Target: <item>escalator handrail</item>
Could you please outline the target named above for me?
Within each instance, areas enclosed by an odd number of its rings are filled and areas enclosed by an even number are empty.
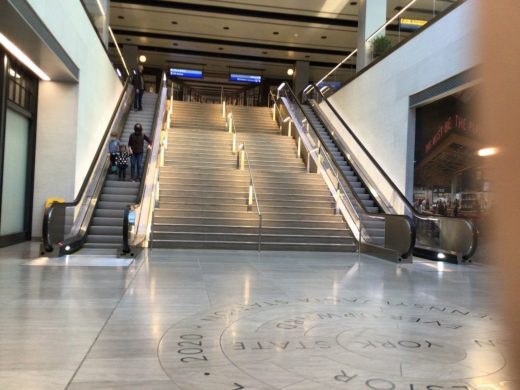
[[[400,255],[404,258],[407,258],[413,251],[415,244],[415,236],[416,238],[415,226],[412,221],[411,218],[405,215],[393,214],[377,213],[369,212],[358,195],[335,159],[331,158],[330,160],[338,173],[343,179],[349,190],[362,210],[364,214],[380,218],[381,217],[385,217],[389,215],[394,216],[401,217],[407,221],[410,227],[410,245],[406,252]],[[304,110],[291,88],[286,84],[285,89],[286,87],[293,97],[296,104],[307,120],[307,121],[320,141],[321,147],[325,149],[327,153],[331,156],[333,155],[323,138],[316,130],[312,124],[307,114]]]
[[[78,205],[83,197],[88,185],[92,179],[91,177],[98,162],[99,158],[105,147],[106,140],[109,135],[115,119],[121,107],[123,100],[128,88],[132,88],[132,84],[130,82],[130,77],[128,77],[125,82],[121,93],[119,97],[114,110],[100,142],[89,169],[86,174],[82,184],[74,200],[69,202],[57,203],[53,203],[47,207],[44,213],[42,228],[42,238],[44,246],[47,251],[52,251],[52,244],[49,238],[49,222],[54,208],[59,207],[63,208],[70,207],[74,207]]]
[[[144,188],[145,188],[146,176],[149,164],[152,154],[151,148],[147,153],[145,161],[142,167],[142,175],[135,203],[127,205],[124,210],[123,225],[123,253],[130,253],[129,238],[129,234],[128,234],[130,225],[129,220],[129,212],[141,206]],[[161,95],[163,89],[166,85],[166,78],[164,73],[161,78],[161,83],[158,91],[157,98],[154,110],[154,114],[152,122],[152,127],[150,131],[150,139],[152,143],[156,136],[156,132],[158,116],[160,111]]]
[[[337,111],[319,89],[313,82],[314,90],[320,95],[322,99],[348,132],[352,138],[356,141],[356,143],[363,151],[377,169],[381,175],[385,178],[388,183],[414,216],[421,219],[431,219],[431,216],[421,213],[415,209],[412,203],[411,203],[387,174],[368,150],[359,139]],[[467,254],[463,254],[465,258],[470,258],[475,253],[478,240],[478,231],[472,221],[465,218],[442,216],[435,216],[434,219],[450,219],[455,218],[460,219],[464,219],[470,227],[472,231],[472,242],[470,250]]]

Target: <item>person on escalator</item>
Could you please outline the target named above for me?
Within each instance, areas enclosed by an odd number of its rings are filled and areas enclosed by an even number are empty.
[[[119,153],[116,158],[116,165],[117,163],[119,181],[125,181],[126,179],[126,170],[128,165],[128,161],[129,153],[128,153],[126,145],[122,144],[121,143]]]
[[[116,133],[112,133],[111,136],[108,147],[109,148],[111,167],[110,173],[116,173],[117,171],[116,157],[119,155],[120,143]]]
[[[143,65],[139,65],[137,70],[133,70],[132,84],[133,84],[135,92],[134,103],[134,111],[142,111],[142,100],[144,93],[145,84],[144,80],[143,71],[144,70]]]
[[[141,180],[142,172],[142,166],[144,151],[144,141],[148,142],[148,149],[151,149],[151,141],[147,135],[143,133],[142,125],[139,123],[134,124],[134,131],[129,138],[128,145],[130,149],[131,173],[131,177],[132,181],[138,180],[139,181]]]

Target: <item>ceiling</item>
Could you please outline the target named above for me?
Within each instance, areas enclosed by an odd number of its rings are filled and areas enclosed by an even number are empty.
[[[289,78],[287,68],[294,67],[295,61],[308,61],[310,65],[310,81],[317,81],[356,47],[358,18],[358,6],[355,0],[209,0],[174,1],[170,0],[111,0],[110,13],[110,23],[119,45],[137,45],[139,53],[147,56],[146,67],[166,69],[172,66],[204,70],[205,79],[196,83],[209,90],[213,88],[220,93],[220,84],[233,85],[228,80],[229,73],[261,74],[265,78],[280,80]],[[417,0],[406,14],[407,17],[425,18],[432,8],[432,0]],[[387,14],[390,18],[402,7],[408,4],[410,0],[387,0]],[[335,77],[341,81],[353,75],[354,61],[339,70]],[[456,0],[435,0],[437,11],[441,11]],[[115,63],[121,62],[112,44],[110,53]],[[244,84],[237,84],[242,89]]]

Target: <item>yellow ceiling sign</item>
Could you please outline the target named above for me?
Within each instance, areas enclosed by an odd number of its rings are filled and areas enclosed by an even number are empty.
[[[426,24],[428,22],[425,20],[416,19],[406,18],[401,18],[400,20],[400,24],[403,25],[411,27],[420,27]]]

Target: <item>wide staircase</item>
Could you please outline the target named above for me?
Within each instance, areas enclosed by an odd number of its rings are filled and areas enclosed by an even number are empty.
[[[152,248],[193,248],[258,249],[259,239],[259,219],[255,204],[248,209],[247,203],[249,184],[249,173],[247,167],[243,170],[237,170],[237,158],[231,149],[232,137],[225,129],[225,124],[220,105],[180,102],[175,101],[172,127],[169,131],[169,145],[165,160],[165,166],[160,169],[160,192],[159,205],[154,212],[152,240]],[[333,199],[319,175],[306,173],[304,164],[296,155],[295,140],[279,135],[278,128],[271,119],[267,108],[255,108],[232,106],[239,142],[245,142],[250,161],[262,216],[261,250],[293,250],[354,251],[356,246],[353,237],[340,217],[334,214]]]
[[[130,176],[130,161],[129,161],[125,181],[119,181],[118,174],[108,174],[90,226],[87,239],[83,248],[88,249],[106,249],[111,254],[122,245],[122,234],[123,212],[126,206],[137,201],[137,195],[139,186],[139,182],[132,182]],[[157,94],[145,93],[143,97],[143,111],[130,111],[122,134],[119,141],[123,144],[128,145],[129,136],[134,130],[135,123],[141,123],[144,133],[149,136],[152,125],[153,117],[157,98]],[[146,156],[146,153],[143,158],[143,164]]]

